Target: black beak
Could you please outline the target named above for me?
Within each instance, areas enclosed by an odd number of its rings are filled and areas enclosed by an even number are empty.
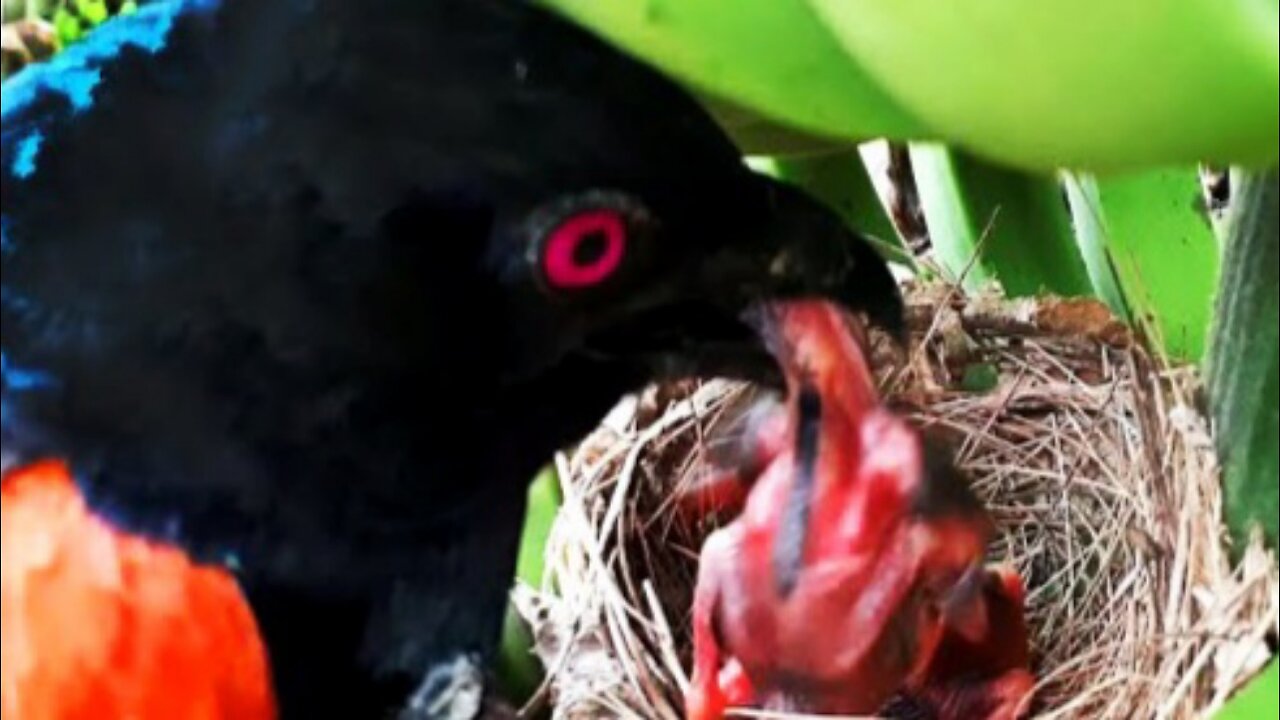
[[[764,178],[757,179],[766,192],[740,237],[710,255],[703,256],[678,297],[592,336],[588,346],[597,356],[640,360],[648,377],[714,376],[736,377],[780,388],[783,374],[760,331],[759,315],[773,300],[822,299],[859,314],[900,341],[906,332],[902,296],[886,262],[865,239],[848,229],[835,214],[798,190]]]
[[[906,331],[902,295],[887,263],[867,240],[845,226],[838,216],[797,189],[766,179],[770,212],[750,238],[723,251],[723,257],[707,264],[714,277],[707,278],[708,286],[725,288],[724,297],[731,297],[748,321],[761,304],[780,299],[824,299],[840,305],[850,312],[864,314],[868,321],[903,343]]]

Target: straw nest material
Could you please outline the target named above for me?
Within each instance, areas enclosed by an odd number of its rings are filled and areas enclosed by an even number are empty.
[[[906,354],[879,342],[875,355],[887,399],[929,431],[947,439],[1001,528],[993,559],[1013,561],[1027,581],[1038,678],[1036,718],[1199,718],[1217,708],[1264,664],[1274,647],[1277,628],[1277,562],[1259,543],[1232,549],[1222,521],[1222,499],[1210,434],[1197,405],[1198,380],[1192,370],[1166,368],[1097,304],[1082,301],[966,299],[946,288],[931,287],[908,293],[912,341]],[[626,401],[572,455],[559,458],[565,502],[549,541],[546,588],[517,590],[517,603],[534,628],[538,652],[549,669],[549,679],[538,700],[558,718],[679,718],[689,663],[688,613],[699,547],[709,528],[683,521],[669,508],[672,489],[696,476],[709,443],[759,391],[735,382],[711,381],[654,388]]]

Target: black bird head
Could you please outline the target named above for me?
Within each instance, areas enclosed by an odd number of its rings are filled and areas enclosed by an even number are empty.
[[[521,383],[567,365],[580,383],[589,369],[609,377],[612,385],[641,382],[657,375],[728,374],[769,381],[779,379],[774,364],[742,319],[743,310],[766,299],[807,295],[833,298],[896,334],[902,327],[901,299],[885,262],[834,214],[798,190],[750,171],[733,145],[698,104],[667,79],[549,16],[518,13],[500,3],[479,3],[520,21],[483,34],[465,31],[396,64],[435,67],[451,65],[440,56],[466,56],[464,75],[435,74],[419,88],[383,69],[360,78],[362,97],[394,75],[393,89],[381,102],[396,125],[381,132],[386,151],[372,151],[381,166],[389,155],[404,167],[397,180],[448,169],[451,180],[377,189],[378,199],[402,199],[384,218],[380,229],[422,252],[408,278],[419,286],[417,303],[451,307],[474,322],[472,350],[500,366],[489,369],[509,383]],[[482,246],[441,247],[444,236],[486,237]],[[448,123],[447,147],[433,134],[424,149],[417,134]],[[337,147],[326,151],[356,157],[331,164],[361,164],[369,151]],[[370,37],[369,46],[388,44]]]
[[[802,295],[833,297],[895,331],[901,327],[901,302],[885,263],[831,213],[793,188],[749,172],[731,143],[698,104],[668,80],[566,23],[521,2],[385,0],[370,6],[327,0],[305,3],[189,0],[163,3],[106,28],[55,64],[15,78],[3,95],[6,243],[22,249],[6,265],[6,331],[41,325],[36,308],[76,309],[79,322],[117,350],[154,358],[160,336],[206,331],[212,303],[275,350],[318,353],[356,332],[379,363],[410,363],[451,385],[504,394],[549,374],[557,384],[565,373],[621,388],[659,375],[730,374],[776,380],[774,365],[740,317],[755,301]],[[75,343],[74,335],[37,333],[45,350],[64,355]],[[309,284],[308,305],[285,301],[290,281]],[[26,340],[9,343],[11,356],[39,354]],[[111,288],[77,280],[85,275],[126,280]],[[166,282],[166,306],[154,304],[155,282]]]
[[[901,327],[901,304],[888,268],[866,242],[849,231],[830,213],[796,190],[725,164],[722,176],[701,189],[686,187],[687,197],[672,197],[670,188],[655,192],[643,187],[594,188],[555,196],[497,227],[489,267],[496,269],[508,305],[500,315],[508,324],[499,337],[512,344],[500,356],[518,360],[516,371],[537,374],[562,361],[595,366],[617,378],[642,379],[680,375],[732,375],[760,381],[778,381],[777,368],[746,320],[757,303],[782,297],[819,296],[836,299],[896,333]]]

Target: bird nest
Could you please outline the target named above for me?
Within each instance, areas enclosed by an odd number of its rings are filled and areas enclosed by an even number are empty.
[[[1172,368],[1157,360],[1100,306],[1086,301],[967,299],[946,288],[928,287],[909,292],[910,347],[904,352],[877,342],[875,362],[887,400],[929,432],[950,440],[958,461],[999,524],[993,559],[1011,561],[1026,578],[1038,688],[1035,718],[1199,718],[1219,707],[1260,669],[1274,652],[1277,628],[1277,561],[1258,541],[1232,548],[1222,518],[1222,492],[1209,429],[1197,407],[1198,379],[1190,368]],[[516,589],[517,605],[530,623],[549,678],[533,704],[551,708],[554,718],[680,719],[690,657],[689,614],[699,548],[710,528],[672,510],[672,492],[698,475],[709,444],[761,391],[734,381],[710,381],[655,387],[623,402],[597,431],[558,463],[565,501],[549,540],[545,587]]]

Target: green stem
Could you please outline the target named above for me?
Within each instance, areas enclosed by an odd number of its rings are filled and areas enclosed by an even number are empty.
[[[1207,358],[1209,396],[1216,425],[1219,452],[1224,466],[1228,521],[1241,538],[1255,525],[1261,525],[1274,547],[1280,515],[1280,463],[1277,458],[1280,432],[1280,230],[1277,226],[1278,205],[1277,170],[1243,179],[1231,223],[1222,268],[1221,292],[1217,304],[1213,338]]]

